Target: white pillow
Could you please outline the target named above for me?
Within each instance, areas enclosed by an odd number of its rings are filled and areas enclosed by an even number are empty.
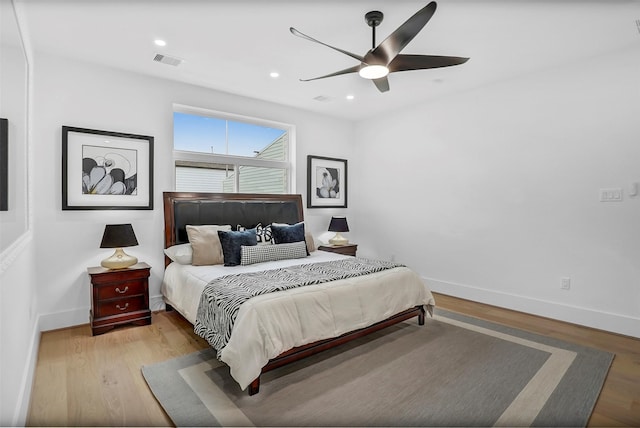
[[[190,265],[192,262],[192,257],[193,251],[190,243],[180,244],[172,246],[164,250],[165,255],[167,256],[174,262],[185,265]]]

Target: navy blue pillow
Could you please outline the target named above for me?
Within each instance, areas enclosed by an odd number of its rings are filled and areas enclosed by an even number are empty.
[[[280,224],[276,223],[272,223],[271,228],[273,241],[277,244],[290,243],[305,241],[305,236],[304,223],[300,222],[293,225]],[[309,253],[307,250],[307,256]]]
[[[218,234],[222,248],[224,260],[224,266],[236,266],[241,264],[241,249],[242,245],[249,246],[257,245],[256,230],[254,229],[250,229],[245,231],[223,231],[219,230]]]

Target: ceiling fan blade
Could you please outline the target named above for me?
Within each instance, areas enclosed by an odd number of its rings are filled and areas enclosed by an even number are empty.
[[[384,92],[389,91],[389,84],[388,79],[386,76],[381,78],[372,80],[373,82],[380,92]]]
[[[330,45],[326,44],[311,37],[302,33],[293,27],[290,27],[290,32],[294,35],[307,40],[320,44],[329,48],[337,51],[353,58],[361,62],[365,59],[361,56],[347,51]]]
[[[335,72],[330,74],[317,77],[309,79],[300,79],[300,81],[311,81],[325,78],[330,77],[347,74],[349,73],[358,72],[361,67],[361,65],[357,65],[352,67]]]
[[[432,17],[436,10],[436,2],[432,1],[426,6],[417,12],[392,33],[371,52],[373,56],[383,61],[387,66],[420,31]]]
[[[423,55],[406,55],[400,54],[395,57],[388,66],[390,72],[393,72],[428,69],[458,65],[467,62],[470,58],[447,56]]]

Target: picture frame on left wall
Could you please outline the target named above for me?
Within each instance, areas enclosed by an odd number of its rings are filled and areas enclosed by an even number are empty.
[[[62,210],[153,210],[153,160],[154,136],[149,136],[66,126],[62,126]]]
[[[8,211],[8,137],[8,119],[4,118],[0,118],[0,211]]]

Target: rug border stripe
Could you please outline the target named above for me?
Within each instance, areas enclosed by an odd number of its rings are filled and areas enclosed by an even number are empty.
[[[202,402],[205,407],[211,412],[222,426],[231,426],[254,427],[253,422],[247,418],[245,414],[238,408],[216,384],[210,380],[206,373],[212,369],[222,364],[218,360],[212,359],[201,363],[178,370],[180,375]]]
[[[558,416],[558,411],[562,412],[560,405],[565,404],[569,385],[562,381],[567,372],[585,372],[584,362],[602,364],[592,382],[602,381],[593,397],[589,396],[582,404],[582,411],[588,410],[584,423],[579,425],[586,425],[600,393],[614,357],[612,353],[558,339],[451,311],[435,308],[439,312],[433,315],[434,320],[548,353],[549,357],[497,419],[495,425],[528,426],[544,423],[551,417]],[[167,370],[173,369],[176,382],[187,385],[194,400],[200,401],[200,407],[222,426],[239,425],[248,426],[254,423],[226,395],[223,389],[216,385],[207,384],[211,380],[206,371],[224,365],[207,354],[208,349],[157,364]],[[169,398],[167,391],[157,391],[158,380],[148,377],[150,366],[143,366],[142,370],[144,377],[153,393],[175,423],[180,424],[181,420],[173,420],[172,414],[161,400]],[[190,362],[191,367],[184,367],[184,362]],[[550,399],[555,396],[557,402],[550,403]],[[572,419],[574,426],[578,420]],[[423,328],[429,328],[428,324]]]

